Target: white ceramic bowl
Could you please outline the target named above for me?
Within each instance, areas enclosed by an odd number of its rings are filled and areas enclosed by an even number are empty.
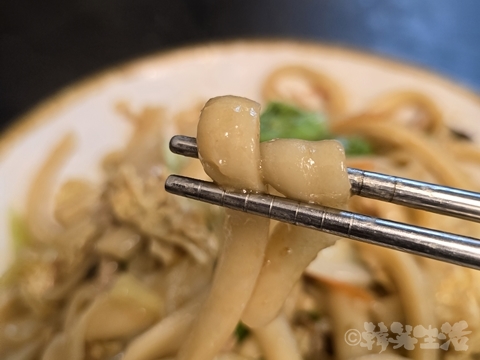
[[[319,44],[279,41],[250,41],[213,44],[187,48],[150,56],[107,71],[70,87],[48,100],[20,119],[0,140],[0,274],[12,260],[11,236],[8,223],[10,209],[21,212],[24,207],[26,193],[33,175],[59,139],[67,132],[74,131],[78,136],[78,145],[75,153],[63,170],[58,182],[73,176],[100,180],[99,161],[107,151],[121,147],[128,136],[131,127],[114,110],[114,104],[120,100],[126,100],[137,110],[148,104],[162,105],[169,111],[174,112],[214,96],[233,94],[260,100],[260,85],[273,69],[284,64],[303,64],[326,73],[341,84],[347,93],[349,110],[359,109],[376,96],[393,89],[414,89],[426,93],[437,101],[451,126],[472,136],[474,140],[480,142],[480,100],[476,95],[457,85],[427,71],[359,52]]]

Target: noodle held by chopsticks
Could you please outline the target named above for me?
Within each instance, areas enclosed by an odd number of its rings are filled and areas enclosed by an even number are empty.
[[[341,144],[333,140],[314,142],[291,139],[280,139],[262,143],[262,167],[265,180],[278,191],[290,198],[340,208],[345,208],[349,196],[350,185],[344,164],[345,155]],[[335,243],[336,237],[316,231],[280,223],[275,228],[269,240],[265,257],[265,261],[253,294],[242,317],[242,321],[252,327],[264,326],[274,318],[280,310],[293,285],[300,279],[301,275],[310,262],[314,259],[320,250]]]
[[[269,228],[269,220],[226,209],[225,239],[213,280],[210,292],[195,322],[185,343],[178,354],[178,360],[211,360],[221,349],[236,326],[251,294],[262,266]],[[235,97],[221,97],[212,99],[204,106],[199,122],[197,139],[200,158],[208,175],[221,186],[227,189],[241,189],[257,192],[264,191],[264,185],[260,176],[259,119],[260,106],[251,100]]]

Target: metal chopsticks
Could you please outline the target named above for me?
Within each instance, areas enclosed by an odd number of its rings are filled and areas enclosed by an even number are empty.
[[[369,243],[480,270],[480,240],[472,238],[372,217],[341,210],[314,205],[265,194],[250,194],[227,192],[219,188],[215,184],[195,179],[172,175],[166,180],[165,187],[168,192],[194,199],[286,222]],[[352,184],[353,194],[379,199],[468,219],[480,219],[480,195],[476,193],[355,169],[349,169],[349,178]],[[171,140],[170,147],[173,152],[186,156],[197,157],[196,138],[176,136]],[[426,207],[418,197],[428,199]]]
[[[394,203],[396,204],[429,211],[441,214],[469,220],[480,221],[480,193],[473,192],[429,183],[352,168],[348,168],[348,175],[351,185],[351,194],[360,196]],[[174,153],[185,156],[197,158],[198,154],[196,138],[178,135],[173,137],[170,142],[170,150]]]
[[[167,179],[165,185],[166,190],[171,193],[217,205],[271,218],[277,220],[311,228],[337,235],[414,254],[473,268],[480,269],[480,241],[476,239],[376,218],[341,210],[323,207],[265,194],[248,194],[227,192],[208,182],[175,175],[171,175]]]

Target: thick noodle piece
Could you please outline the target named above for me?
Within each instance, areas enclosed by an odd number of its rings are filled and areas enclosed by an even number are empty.
[[[335,141],[312,142],[300,140],[284,139],[262,143],[262,167],[265,180],[277,190],[290,198],[344,209],[349,196],[350,185],[344,164],[345,156],[343,149],[339,143]],[[285,300],[294,285],[299,279],[304,270],[315,257],[320,250],[334,244],[337,237],[313,230],[280,223],[275,228],[270,238],[266,251],[264,265],[251,298],[242,317],[242,321],[249,326],[254,328],[263,326],[274,319],[282,307]]]
[[[255,191],[263,191],[264,187],[260,171],[260,149],[259,145],[260,127],[259,123],[260,105],[254,101],[244,98],[232,96],[223,96],[209,100],[202,111],[197,131],[197,140],[200,159],[205,171],[216,183],[227,189],[247,189]]]
[[[315,203],[330,207],[344,208],[350,196],[350,185],[345,163],[345,153],[342,144],[335,140],[311,141],[292,139],[276,139],[261,144],[262,170],[265,182],[289,198],[296,199],[307,202]]]
[[[193,325],[185,343],[179,351],[178,360],[212,360],[222,348],[234,330],[251,295],[262,266],[269,228],[269,219],[262,218],[231,210],[226,210],[226,217],[224,245],[218,261],[210,292],[200,312]],[[264,188],[260,172],[259,123],[259,105],[247,99],[230,96],[212,99],[207,103],[201,115],[197,134],[199,156],[208,175],[221,186],[227,189],[231,188],[260,191]]]

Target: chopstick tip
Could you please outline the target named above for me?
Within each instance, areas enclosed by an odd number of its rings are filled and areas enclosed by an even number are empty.
[[[179,155],[190,157],[197,158],[198,154],[196,138],[180,135],[174,135],[170,140],[169,144],[169,148],[171,152]]]

